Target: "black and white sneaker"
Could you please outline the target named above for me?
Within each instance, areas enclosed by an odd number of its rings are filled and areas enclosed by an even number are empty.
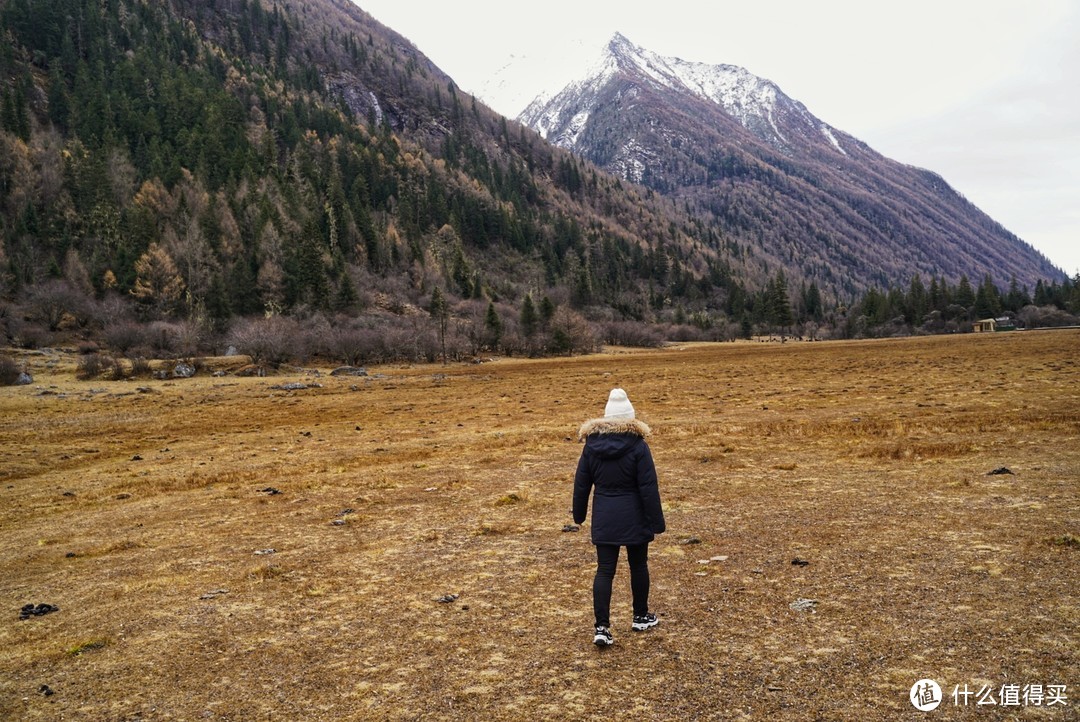
[[[609,646],[613,644],[613,637],[608,627],[597,625],[596,624],[593,642],[596,645],[600,647]]]
[[[633,631],[643,631],[655,626],[660,622],[654,613],[649,612],[644,615],[634,615],[632,627]]]

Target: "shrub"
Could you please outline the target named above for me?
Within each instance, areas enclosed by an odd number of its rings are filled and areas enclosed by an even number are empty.
[[[0,356],[0,386],[9,386],[14,385],[19,377],[21,370],[15,360],[6,356]]]
[[[608,344],[615,345],[637,347],[659,347],[664,343],[664,339],[657,329],[640,322],[628,321],[616,321],[606,324],[603,328],[603,341]],[[690,330],[685,327],[680,327],[684,330]]]
[[[130,360],[131,365],[130,374],[132,378],[148,378],[153,376],[153,372],[147,359],[141,356],[138,356]]]
[[[1076,325],[1078,321],[1076,317],[1054,306],[1039,306],[1030,305],[1024,307],[1017,316],[1026,328],[1038,328]]]
[[[332,359],[347,365],[356,366],[375,361],[382,349],[382,336],[375,329],[355,327],[338,327],[333,329],[326,341],[326,354]]]
[[[99,377],[104,373],[109,372],[115,379],[117,371],[117,363],[112,357],[98,353],[84,355],[79,360],[76,373],[77,378],[83,380],[87,380]]]
[[[51,343],[53,336],[44,328],[36,324],[23,324],[18,327],[14,340],[15,345],[24,349],[37,349],[46,347]]]
[[[241,319],[233,327],[227,336],[228,344],[236,347],[239,352],[250,356],[255,364],[270,364],[275,366],[297,357],[297,339],[300,329],[295,320],[281,316],[272,316],[267,318],[249,319]]]
[[[560,354],[587,353],[594,352],[598,346],[596,337],[589,322],[581,315],[565,306],[561,306],[556,309],[550,323],[550,342],[549,351]]]
[[[55,331],[73,322],[84,326],[90,313],[90,300],[85,293],[74,287],[66,281],[54,279],[34,286],[27,295],[25,307],[32,319],[46,325],[50,331]]]
[[[699,341],[702,337],[702,332],[697,328],[687,325],[673,325],[666,328],[666,336],[667,340],[680,343],[684,342]]]
[[[148,345],[148,327],[131,321],[122,321],[106,326],[103,333],[103,339],[106,345],[113,350],[126,355],[131,350],[138,347]]]
[[[149,325],[146,332],[146,339],[152,353],[159,358],[169,358],[175,356],[180,346],[181,328],[176,324],[161,321],[157,321]]]

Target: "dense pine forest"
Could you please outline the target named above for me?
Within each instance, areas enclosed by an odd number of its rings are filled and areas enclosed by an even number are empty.
[[[993,280],[912,279],[909,288],[865,289],[861,298],[838,298],[821,291],[814,279],[787,280],[784,270],[757,257],[752,243],[720,234],[680,205],[605,174],[464,94],[410,44],[347,2],[261,3],[257,0],[3,0],[0,10],[0,321],[7,343],[29,348],[73,341],[131,358],[214,354],[230,346],[268,363],[319,356],[344,362],[585,351],[602,343],[655,344],[674,339],[725,339],[772,331],[818,337],[968,330],[970,319],[1007,314],[1023,325],[1072,323],[1080,309],[1080,278],[1025,288],[998,288]]]

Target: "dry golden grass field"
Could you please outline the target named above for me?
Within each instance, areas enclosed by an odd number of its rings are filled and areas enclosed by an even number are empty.
[[[708,720],[1079,719],[1080,331],[1069,330],[856,342],[699,345],[548,360],[503,359],[481,365],[380,367],[364,379],[282,373],[271,378],[210,377],[168,381],[78,381],[73,355],[28,355],[34,386],[0,388],[0,720]],[[631,633],[628,573],[622,558],[613,599],[614,647],[601,651],[591,644],[591,582],[595,559],[587,529],[567,531],[579,423],[600,414],[613,386],[625,387],[652,436],[669,530],[651,546],[652,606],[663,621],[647,633]],[[946,699],[934,713],[915,710],[908,692],[921,677],[937,680]],[[990,690],[996,705],[957,705],[952,692]],[[59,611],[19,620],[25,604],[54,604]],[[1045,693],[1009,705],[1011,689]],[[802,598],[817,602],[804,612],[790,606]],[[306,390],[273,388],[302,381]]]

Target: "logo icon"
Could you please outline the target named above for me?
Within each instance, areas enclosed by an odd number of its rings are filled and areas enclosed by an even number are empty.
[[[921,711],[931,711],[937,708],[940,704],[942,700],[942,692],[940,687],[936,681],[927,678],[917,681],[911,688],[909,695],[910,701],[915,708]]]

